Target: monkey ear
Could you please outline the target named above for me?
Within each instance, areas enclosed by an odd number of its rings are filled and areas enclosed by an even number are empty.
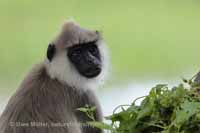
[[[47,51],[47,57],[50,62],[51,62],[55,54],[56,50],[55,45],[51,44],[49,44]]]

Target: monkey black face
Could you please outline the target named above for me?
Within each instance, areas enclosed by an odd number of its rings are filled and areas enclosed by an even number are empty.
[[[101,73],[102,68],[102,64],[99,50],[96,44],[95,43],[97,42],[89,42],[89,43],[73,46],[69,48],[68,47],[68,51],[67,55],[69,59],[71,62],[82,76],[89,78],[93,78],[97,76]]]

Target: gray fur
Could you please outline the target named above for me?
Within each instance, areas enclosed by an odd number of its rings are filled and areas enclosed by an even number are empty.
[[[72,21],[67,21],[69,22],[64,23],[60,31],[60,32],[56,38],[57,39],[54,39],[53,43],[56,44],[57,48],[61,48],[61,49],[76,45],[81,44],[87,42],[96,41],[101,39],[101,36],[99,32],[98,31],[94,31],[86,29],[81,27],[76,23]]]
[[[51,79],[47,74],[46,70],[43,64],[38,64],[29,74],[22,83],[15,95],[11,98],[5,110],[0,119],[0,133],[98,133],[102,131],[91,127],[85,127],[81,128],[75,123],[84,122],[90,120],[85,114],[75,109],[82,107],[86,104],[97,107],[96,114],[96,120],[101,121],[102,117],[100,107],[92,91],[84,89],[79,89],[70,87],[66,84],[62,84],[55,79]],[[57,127],[51,127],[42,126],[34,127],[30,126],[26,127],[22,127],[10,126],[11,122],[31,123],[32,122],[40,122],[52,124],[61,123],[71,123],[71,126]]]

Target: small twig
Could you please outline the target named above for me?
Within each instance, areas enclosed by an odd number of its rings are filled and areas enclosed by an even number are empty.
[[[135,99],[132,104],[135,104],[136,101],[143,98],[147,97],[147,94],[146,96],[142,96]]]
[[[131,105],[126,104],[124,105],[120,105],[115,108],[113,112],[114,115],[115,113],[120,107],[129,106],[130,108]]]

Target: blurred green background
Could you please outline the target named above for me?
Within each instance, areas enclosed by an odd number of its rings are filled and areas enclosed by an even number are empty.
[[[45,0],[0,0],[0,93],[6,93],[13,91],[33,64],[43,60],[45,56],[48,43],[56,34],[60,26],[65,19],[73,18],[83,26],[88,28],[101,30],[110,50],[112,69],[112,77],[110,78],[109,85],[118,84],[136,79],[147,80],[160,79],[168,79],[188,75],[196,73],[200,68],[200,0],[123,0],[119,1],[115,0],[59,0],[55,1]]]

